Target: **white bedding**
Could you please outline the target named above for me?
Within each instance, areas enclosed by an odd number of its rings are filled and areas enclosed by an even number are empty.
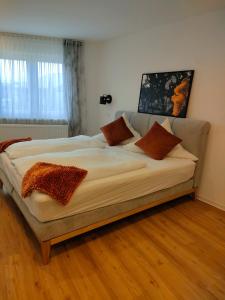
[[[27,156],[36,155],[45,153],[56,152],[61,152],[72,151],[76,149],[91,148],[105,148],[105,143],[94,137],[80,135],[75,137],[67,138],[48,139],[44,140],[32,140],[32,141],[16,143],[8,147],[5,151],[9,158],[14,159]]]
[[[73,166],[78,167],[89,171],[84,181],[94,180],[111,176],[139,169],[145,167],[146,163],[143,159],[137,158],[133,156],[123,152],[118,155],[118,151],[109,148],[105,149],[91,148],[93,149],[81,149],[69,152],[51,153],[37,155],[26,157],[19,158],[12,161],[17,171],[21,176],[23,178],[25,174],[35,163],[40,162],[47,162],[61,165],[66,166]]]
[[[33,192],[32,195],[24,200],[30,211],[38,220],[43,222],[65,217],[86,211],[125,201],[146,195],[150,193],[171,187],[188,180],[192,178],[195,170],[195,163],[188,159],[166,158],[160,161],[154,160],[143,154],[129,152],[121,149],[120,147],[111,147],[117,156],[126,155],[145,162],[146,166],[141,168],[116,175],[89,181],[83,182],[75,192],[71,200],[68,205],[62,206],[45,194]],[[10,161],[6,154],[0,154],[0,164],[4,166],[4,169],[19,194],[20,194],[20,189],[22,177]]]

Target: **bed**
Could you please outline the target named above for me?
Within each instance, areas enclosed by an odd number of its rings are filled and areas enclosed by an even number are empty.
[[[6,191],[14,200],[40,243],[42,256],[44,264],[49,263],[51,246],[91,230],[160,204],[188,194],[194,196],[200,180],[203,164],[206,143],[210,126],[208,122],[198,120],[175,118],[169,117],[172,129],[176,135],[182,139],[183,146],[189,151],[199,158],[195,164],[192,160],[168,158],[161,161],[155,161],[142,154],[136,153],[129,153],[121,147],[106,147],[100,143],[96,145],[96,141],[88,137],[82,137],[88,149],[84,151],[80,145],[74,155],[71,151],[69,143],[52,156],[66,162],[67,158],[72,155],[79,161],[79,153],[92,153],[94,161],[102,157],[106,159],[116,157],[124,157],[123,172],[117,170],[113,173],[104,173],[99,177],[95,177],[82,183],[69,204],[62,208],[59,204],[53,201],[49,196],[34,192],[25,202],[20,195],[20,189],[24,162],[20,159],[18,165],[10,159],[8,155],[4,153],[0,155],[0,177]],[[125,112],[130,122],[135,129],[143,136],[155,121],[162,122],[165,117],[131,112]],[[37,161],[47,159],[46,155],[35,153]],[[116,119],[124,113],[120,111],[115,114]],[[34,157],[30,157],[30,164],[34,162]]]

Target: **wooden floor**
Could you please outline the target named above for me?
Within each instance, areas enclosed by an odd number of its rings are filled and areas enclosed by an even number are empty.
[[[63,243],[54,247],[50,264],[45,266],[42,264],[37,243],[26,223],[11,199],[7,199],[1,193],[0,198],[0,300],[10,300],[75,299],[174,299],[202,300],[207,299],[225,299],[225,213],[204,203],[187,199],[181,199],[115,223]]]

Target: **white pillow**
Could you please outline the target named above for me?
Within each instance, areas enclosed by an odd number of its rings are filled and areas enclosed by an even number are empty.
[[[107,142],[104,135],[102,134],[104,133],[99,133],[99,134],[92,136],[92,138],[100,140],[102,142],[107,143]]]
[[[167,154],[167,157],[179,158],[190,159],[197,162],[198,158],[184,148],[182,145],[178,144]],[[140,153],[144,153],[144,151],[142,149],[135,145],[135,142],[123,146],[124,149],[128,151]],[[169,133],[174,134],[171,128],[170,123],[168,118],[166,118],[161,125],[164,129],[166,129]]]
[[[144,151],[142,149],[135,145],[136,141],[134,142],[132,142],[123,146],[123,150],[124,149],[128,151],[139,153],[145,154],[144,153]]]
[[[141,137],[139,133],[133,128],[128,119],[125,112],[124,114],[123,112],[122,116],[126,125],[130,131],[131,131],[134,136],[135,137],[141,138],[139,137]]]
[[[126,125],[130,131],[131,131],[134,136],[120,143],[121,145],[125,145],[130,143],[134,143],[141,138],[141,135],[133,128],[128,119],[125,113],[123,113],[122,116]]]
[[[141,136],[132,126],[127,118],[126,114],[124,113],[123,112],[122,116],[126,125],[130,131],[131,131],[134,136],[120,143],[121,145],[125,145],[130,143],[134,143],[141,138]],[[99,134],[93,136],[93,138],[99,139],[101,141],[105,143],[107,143],[107,142],[103,133],[99,133]]]
[[[197,161],[198,159],[197,157],[188,151],[180,144],[177,144],[167,155],[167,157],[181,158],[190,159],[194,161]],[[164,129],[166,129],[169,133],[174,134],[174,133],[171,128],[170,122],[168,118],[166,118],[161,125]]]

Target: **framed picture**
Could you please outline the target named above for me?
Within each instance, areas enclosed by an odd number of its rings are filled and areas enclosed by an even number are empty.
[[[138,108],[138,112],[143,113],[147,113],[151,114],[171,116],[184,118],[186,116],[188,105],[190,95],[194,72],[194,70],[188,70],[184,71],[162,72],[156,73],[152,73],[142,74],[139,102]]]

